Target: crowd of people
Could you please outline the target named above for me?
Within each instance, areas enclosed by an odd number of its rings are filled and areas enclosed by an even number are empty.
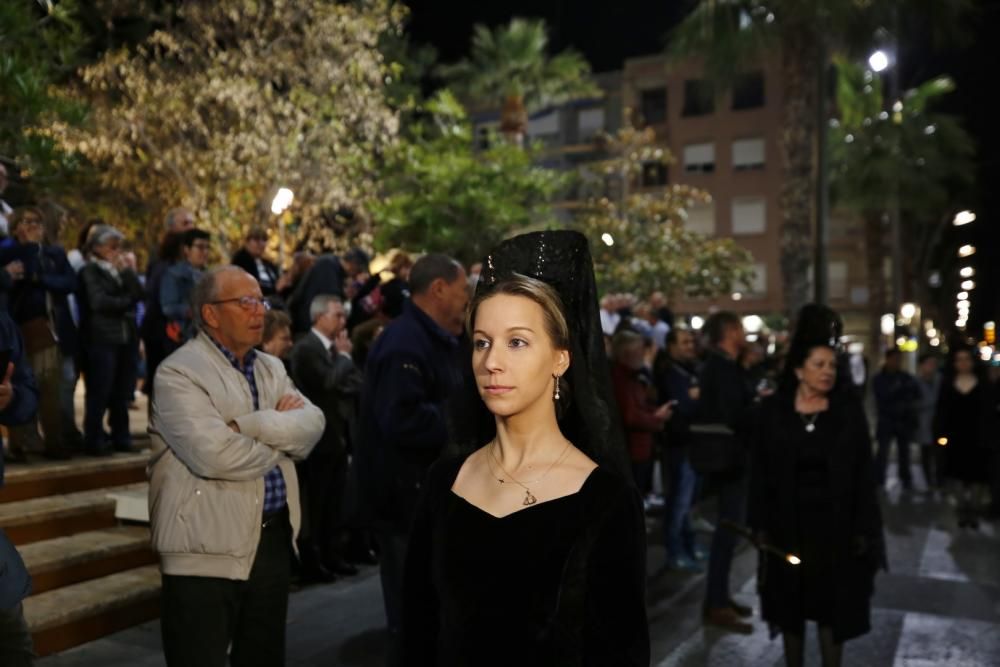
[[[162,565],[162,640],[169,665],[282,664],[289,584],[330,582],[378,562],[389,635],[389,665],[499,664],[509,653],[488,648],[500,638],[530,664],[649,664],[649,640],[644,608],[646,515],[662,515],[660,534],[671,571],[705,572],[704,624],[750,634],[752,609],[732,598],[729,571],[742,535],[760,552],[762,616],[784,642],[787,664],[801,665],[805,622],[817,622],[824,665],[840,664],[843,642],[867,631],[874,575],[886,563],[878,500],[895,442],[900,484],[910,490],[909,445],[919,444],[926,481],[933,490],[955,480],[960,527],[975,528],[984,513],[997,511],[997,387],[970,349],[955,347],[942,375],[933,356],[922,358],[916,378],[902,370],[898,351],[891,350],[871,383],[877,418],[875,454],[858,376],[842,351],[840,317],[821,305],[804,308],[780,360],[747,337],[740,316],[725,311],[713,313],[698,332],[675,320],[663,295],[606,295],[599,303],[585,238],[569,232],[532,233],[503,243],[481,263],[466,267],[447,255],[395,253],[385,271],[373,273],[364,250],[316,256],[299,251],[286,272],[266,258],[267,230],[252,227],[228,265],[210,266],[221,250],[183,207],[167,214],[162,240],[142,274],[125,235],[97,219],[85,225],[69,254],[58,244],[61,212],[28,207],[12,212],[0,250],[0,348],[10,360],[0,390],[0,417],[9,430],[7,461],[24,461],[32,451],[51,458],[133,451],[128,411],[138,387],[149,395],[151,541]],[[3,582],[0,624],[26,632],[19,605],[26,590]],[[82,434],[77,428],[72,394],[82,376],[86,395]],[[712,509],[715,524],[707,552],[697,536]],[[0,543],[3,557],[13,562],[17,551]]]

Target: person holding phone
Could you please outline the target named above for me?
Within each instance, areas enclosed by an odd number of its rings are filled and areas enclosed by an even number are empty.
[[[7,667],[31,666],[33,658],[33,649],[31,637],[23,614],[22,601],[30,592],[31,580],[21,558],[4,533],[0,529],[0,665]],[[0,385],[0,425],[13,426],[29,422],[35,416],[38,406],[38,391],[32,371],[26,360],[22,338],[16,325],[6,312],[0,311],[0,371],[2,378]],[[4,465],[2,448],[0,448],[0,487],[3,486]]]

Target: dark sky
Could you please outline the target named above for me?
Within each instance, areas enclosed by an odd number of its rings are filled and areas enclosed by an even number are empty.
[[[901,72],[903,88],[946,72],[955,78],[958,90],[948,98],[945,110],[961,115],[978,144],[978,187],[966,203],[956,201],[956,206],[975,209],[978,215],[977,223],[947,234],[947,244],[974,243],[977,247],[977,289],[973,292],[971,324],[978,326],[985,320],[1000,320],[1000,187],[996,180],[1000,165],[1000,129],[998,123],[995,63],[1000,62],[1000,0],[977,0],[975,13],[965,20],[959,40],[939,46],[924,34],[911,34],[901,46]],[[473,24],[501,25],[514,16],[545,18],[554,50],[570,46],[582,52],[596,72],[618,69],[625,58],[653,53],[664,48],[666,35],[696,2],[692,0],[508,0],[501,2],[480,2],[465,0],[408,0],[412,12],[409,31],[416,42],[434,45],[442,62],[454,61],[467,53]],[[953,298],[950,292],[942,297],[949,305]]]

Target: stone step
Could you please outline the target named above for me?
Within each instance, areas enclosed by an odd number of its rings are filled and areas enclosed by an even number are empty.
[[[67,586],[29,597],[24,602],[24,613],[33,636],[36,654],[42,656],[61,651],[157,617],[159,613],[160,572],[157,565],[147,565],[111,575]]]
[[[117,502],[107,494],[117,491],[147,487],[144,483],[119,487],[99,489],[0,504],[0,524],[14,544],[21,545],[103,528],[116,526],[115,511]]]
[[[150,547],[150,537],[148,528],[141,526],[118,526],[111,528],[85,532],[32,543],[20,547],[19,551],[32,577],[32,593],[36,595],[51,590],[146,565],[156,563],[156,558]]]
[[[7,464],[5,474],[5,484],[0,490],[0,503],[5,503],[121,485],[141,482],[146,479],[145,466],[148,459],[148,451],[143,451],[136,453],[117,453],[107,457],[79,457],[65,461],[50,461],[34,458],[27,464]]]

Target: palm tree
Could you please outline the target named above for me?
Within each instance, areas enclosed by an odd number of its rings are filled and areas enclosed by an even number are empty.
[[[782,185],[780,200],[783,219],[780,233],[782,282],[786,309],[791,315],[809,299],[806,275],[810,263],[817,176],[817,130],[819,114],[820,82],[825,80],[829,51],[835,49],[851,52],[861,45],[868,46],[878,29],[898,24],[897,17],[942,17],[937,26],[950,26],[949,19],[964,0],[769,0],[766,4],[760,0],[702,0],[672,34],[670,51],[678,56],[703,56],[707,74],[723,84],[732,80],[742,67],[759,62],[771,52],[780,58],[783,92],[781,153]]]
[[[871,330],[874,341],[880,333],[880,314],[889,311],[881,265],[887,254],[884,219],[886,207],[886,192],[897,188],[903,234],[902,255],[909,258],[909,298],[925,303],[925,277],[933,261],[942,222],[946,223],[963,193],[968,191],[973,179],[973,141],[955,117],[933,111],[933,104],[955,88],[950,78],[943,76],[924,82],[903,94],[896,107],[886,110],[882,79],[846,59],[836,58],[837,75],[836,100],[840,116],[830,134],[832,195],[835,203],[860,215],[864,222]]]
[[[552,57],[547,56],[548,36],[544,21],[514,18],[509,24],[492,30],[481,24],[475,25],[470,56],[456,63],[441,67],[440,72],[454,87],[460,97],[473,103],[502,106],[500,130],[513,142],[523,142],[529,112],[577,99],[600,96],[600,89],[589,79],[590,67],[583,57],[573,50],[565,50]]]

